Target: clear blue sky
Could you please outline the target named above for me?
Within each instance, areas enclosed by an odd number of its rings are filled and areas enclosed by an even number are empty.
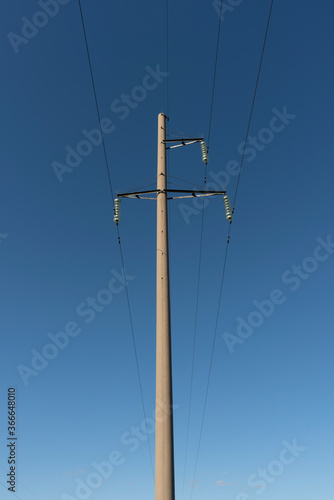
[[[145,434],[128,439],[143,418],[125,291],[119,277],[121,265],[102,147],[81,142],[98,125],[77,0],[6,2],[1,15],[1,201],[0,248],[2,316],[1,327],[0,457],[1,499],[16,498],[7,489],[7,390],[14,385],[17,395],[17,497],[23,500],[62,500],[85,498],[96,500],[154,499],[154,483]],[[333,133],[333,3],[283,0],[274,4],[252,123],[237,199],[230,244],[202,440],[194,485],[193,478],[228,227],[220,198],[212,199],[205,210],[202,270],[188,458],[183,498],[198,500],[328,500],[332,499],[333,441],[333,282],[334,258],[332,137]],[[125,191],[156,175],[157,113],[166,111],[166,77],[155,73],[166,72],[166,10],[164,1],[121,2],[82,0],[100,110],[106,130],[105,141],[114,191]],[[245,137],[270,1],[229,1],[222,24],[210,144],[208,182],[224,179],[232,199],[238,178],[225,172],[241,160],[240,145]],[[169,128],[207,138],[218,20],[217,2],[169,1]],[[182,497],[201,222],[201,213],[191,204],[170,203],[171,287],[174,399],[176,498]],[[130,298],[146,412],[151,418],[155,404],[155,202],[124,199],[120,227]],[[169,174],[202,185],[204,169],[198,144],[170,152]],[[102,291],[110,284],[113,300],[95,312],[86,298],[110,300]],[[100,477],[94,464],[109,461],[102,486],[95,487]],[[55,335],[66,329],[72,336],[57,335],[66,346],[55,348]],[[76,491],[77,485],[91,483],[91,487]],[[36,352],[54,359],[34,359]],[[68,171],[55,174],[61,163]],[[154,433],[149,436],[154,451]],[[82,156],[72,155],[78,147]]]

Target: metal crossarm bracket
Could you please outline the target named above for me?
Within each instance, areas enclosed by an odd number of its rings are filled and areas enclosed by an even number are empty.
[[[156,190],[149,190],[134,192],[119,193],[117,194],[118,198],[124,197],[131,198],[138,198],[142,197],[139,195],[148,194],[153,194],[153,193],[157,194],[159,191],[155,189]]]
[[[182,142],[190,141],[199,142],[203,140],[203,138],[192,138],[188,137],[190,138],[185,138],[169,139],[163,140],[162,143],[175,142]]]
[[[202,138],[188,138],[184,139],[180,138],[182,139],[167,139],[162,141],[164,144],[169,143],[181,143],[175,145],[166,147],[166,149],[172,149],[178,147],[184,146],[200,142],[204,139]]]
[[[166,189],[164,190],[150,190],[133,192],[121,193],[117,194],[118,198],[124,198],[151,199],[156,199],[156,197],[150,196],[142,196],[145,195],[151,195],[155,194],[157,195],[161,193],[181,193],[186,196],[176,196],[168,197],[168,199],[173,199],[188,198],[210,196],[221,195],[225,195],[227,191],[203,190],[194,190],[172,189]]]

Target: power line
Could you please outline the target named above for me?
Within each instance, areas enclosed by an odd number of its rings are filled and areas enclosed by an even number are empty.
[[[257,91],[259,79],[261,71],[264,53],[269,27],[271,16],[273,4],[273,0],[271,0],[271,3],[267,23],[265,34],[260,60],[257,76],[255,88],[249,117],[246,134],[242,155],[239,173],[238,175],[235,193],[233,201],[233,213],[234,211],[235,202],[239,186],[240,179],[244,158],[245,150],[248,138],[251,123],[253,112]]]
[[[134,191],[138,189],[138,188],[143,186],[148,182],[154,179],[156,179],[156,176],[153,176],[151,177],[145,181],[144,181],[138,185],[128,190],[130,191]]]
[[[204,212],[205,206],[203,197],[202,208],[201,228],[200,237],[200,241],[199,260],[198,271],[197,290],[196,295],[195,318],[194,334],[192,356],[191,376],[190,389],[190,393],[188,411],[187,425],[186,438],[186,447],[184,467],[183,481],[182,492],[182,499],[184,494],[185,478],[187,461],[189,437],[190,421],[191,405],[192,401],[193,383],[194,366],[195,356],[196,340],[197,332],[198,314],[199,294],[200,282],[201,270],[202,252],[202,248],[204,225]],[[204,188],[206,183],[206,164],[205,166]]]
[[[221,303],[222,293],[224,281],[227,259],[231,229],[231,224],[230,222],[225,251],[222,274],[218,305],[213,340],[210,361],[204,405],[201,423],[199,441],[197,449],[193,479],[193,482],[195,479],[197,468],[199,453],[203,430],[205,414],[206,410],[208,393],[211,376],[214,351],[217,333],[219,314]],[[249,118],[247,128],[246,135],[238,178],[233,203],[233,213],[235,208],[235,203],[239,185],[242,165],[243,164],[245,149],[248,138],[257,91],[258,85],[263,59],[264,52],[266,44],[270,21],[273,4],[273,0],[271,0],[270,10],[269,11],[265,34],[262,49],[256,81]],[[190,499],[192,498],[193,488],[191,491]]]
[[[166,88],[166,109],[167,115],[169,118],[169,9],[168,0],[166,0],[166,65],[167,69]]]
[[[195,317],[194,334],[192,356],[190,391],[186,437],[186,447],[184,468],[182,492],[182,499],[184,494],[185,479],[187,460],[189,436],[191,407],[193,386],[194,367],[197,331],[198,317],[199,294],[201,270],[202,254],[204,223],[204,211],[205,209],[204,198],[202,204],[202,215],[201,222],[200,243],[197,288],[196,296]],[[219,17],[218,22],[218,27],[216,47],[215,60],[213,78],[211,101],[209,118],[207,150],[209,148],[213,109],[214,97],[216,78],[219,47],[221,23],[221,15],[223,2],[221,2]],[[207,164],[205,164],[204,188],[206,184],[206,180]]]
[[[90,72],[95,102],[99,125],[102,141],[104,156],[107,169],[108,180],[112,198],[113,201],[114,199],[112,185],[111,181],[109,165],[107,156],[106,151],[103,133],[101,124],[101,120],[96,91],[91,62],[88,44],[85,27],[83,15],[81,6],[81,2],[82,1],[78,0],[79,7],[85,43]]]
[[[19,499],[17,500],[21,500],[21,499],[14,491],[10,493],[15,496],[17,498]],[[0,480],[0,485],[4,487],[6,490],[8,489],[6,485],[4,485]]]
[[[219,45],[220,36],[221,22],[221,17],[223,2],[221,2],[220,10],[219,14],[218,23],[218,29],[217,38],[216,51],[214,69],[212,92],[210,111],[209,123],[208,132],[208,148],[209,146],[210,140],[211,126],[213,110],[214,97],[215,87],[216,78],[217,66],[218,59]]]
[[[21,481],[17,480],[17,483],[24,487],[36,500],[39,500],[37,496],[22,483]],[[1,469],[2,469],[6,472],[7,472],[5,468],[1,465],[0,464]],[[0,482],[0,483],[3,487],[4,485]],[[17,498],[19,498],[18,496]]]
[[[100,114],[97,96],[92,67],[88,44],[83,14],[80,0],[78,0],[79,7],[82,26],[86,49],[90,72],[95,102],[102,142],[107,173],[108,177],[110,192],[113,204],[114,204],[114,198],[112,185],[109,165],[105,145],[103,131],[102,131]],[[119,244],[120,254],[126,294],[131,331],[138,379],[139,384],[142,407],[144,415],[146,419],[146,414],[144,402],[142,386],[139,365],[136,344],[133,325],[127,282],[126,278],[124,260],[120,236],[118,224],[117,227],[117,235]],[[148,442],[149,453],[153,476],[154,478],[154,471],[150,442],[148,436],[147,444]]]
[[[224,261],[223,266],[221,283],[218,304],[214,333],[210,360],[206,391],[205,395],[204,406],[201,423],[199,441],[196,455],[194,473],[192,482],[194,482],[196,474],[198,461],[199,453],[203,430],[205,414],[206,411],[208,392],[211,377],[213,357],[216,339],[217,329],[218,325],[219,313],[221,302],[222,293],[225,274],[229,243],[230,239],[231,224],[229,224],[229,227],[227,241],[225,249]],[[193,489],[191,491],[190,500],[192,497]]]
[[[178,180],[183,182],[192,186],[194,186],[201,189],[203,188],[203,186],[195,184],[195,183],[187,181],[183,179],[173,176],[168,175],[167,177],[170,178]],[[169,180],[168,182],[170,182]]]
[[[196,134],[189,135],[179,131],[174,130],[170,128],[166,129],[166,134],[170,137],[174,137],[172,136],[176,134],[179,135],[184,138],[190,138],[195,136]],[[174,132],[174,134],[169,134],[169,131]]]

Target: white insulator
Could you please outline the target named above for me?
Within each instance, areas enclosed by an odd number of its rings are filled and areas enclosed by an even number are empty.
[[[225,208],[226,218],[228,221],[232,221],[232,212],[230,202],[228,195],[224,195],[223,198],[223,200]]]
[[[205,141],[202,140],[200,143],[201,150],[202,154],[202,161],[206,164],[208,163],[209,159],[207,152],[207,146],[205,142]]]
[[[114,221],[117,225],[120,221],[120,204],[121,200],[118,198],[117,197],[114,201]]]

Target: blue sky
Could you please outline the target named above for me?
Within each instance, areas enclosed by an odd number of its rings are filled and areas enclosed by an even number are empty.
[[[193,477],[212,345],[228,226],[220,197],[210,200],[205,211],[197,338],[187,466],[184,470],[201,221],[201,210],[191,202],[170,202],[171,289],[174,401],[176,498],[200,500],[282,500],[331,499],[333,396],[333,312],[332,301],[334,258],[332,145],[333,73],[331,53],[333,7],[330,1],[319,6],[314,1],[274,2],[245,161],[239,186],[225,276],[203,432],[195,481]],[[0,455],[1,499],[14,498],[7,490],[7,387],[15,387],[17,398],[17,497],[23,500],[154,498],[154,484],[146,433],[133,436],[144,423],[124,283],[102,146],[82,143],[98,125],[77,0],[44,2],[16,0],[7,4],[1,15],[1,138],[2,160],[0,247],[2,320],[1,333],[1,444]],[[157,114],[166,111],[166,2],[118,2],[81,0],[101,114],[106,129],[105,140],[114,191],[124,192],[156,175]],[[230,1],[225,4],[221,30],[207,180],[221,190],[223,182],[233,200],[237,179],[232,167],[241,163],[240,150],[246,131],[270,1]],[[218,20],[217,2],[169,1],[169,128],[207,138]],[[155,203],[148,201],[122,200],[120,228],[146,412],[151,419],[155,405]],[[169,152],[169,174],[202,185],[204,170],[198,144]],[[86,302],[98,297],[108,302],[94,310]],[[120,111],[120,102],[128,94],[136,97]],[[55,165],[64,164],[68,170],[56,176]],[[100,292],[109,285],[112,299]],[[148,431],[154,452],[154,429]]]

